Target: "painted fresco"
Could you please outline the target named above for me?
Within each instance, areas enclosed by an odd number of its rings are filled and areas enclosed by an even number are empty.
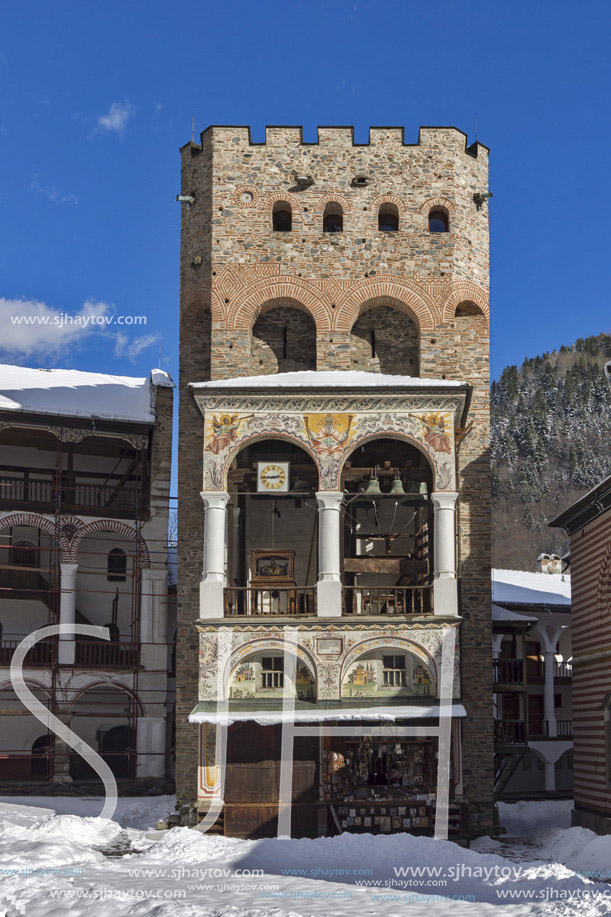
[[[239,412],[228,412],[206,412],[204,428],[204,469],[206,490],[224,490],[230,460],[240,445],[255,437],[289,437],[297,443],[301,443],[314,457],[320,474],[320,489],[332,491],[339,488],[341,469],[344,459],[360,440],[374,436],[387,437],[406,436],[420,445],[430,457],[436,469],[436,487],[438,491],[450,490],[455,486],[454,475],[453,413],[445,411],[353,413],[343,412]]]
[[[282,698],[285,692],[283,687],[263,687],[261,670],[259,661],[248,661],[237,666],[231,676],[229,683],[229,698],[233,700],[247,699]],[[316,701],[316,683],[309,669],[304,665],[298,663],[296,668],[295,687],[295,692],[297,699],[305,701]]]
[[[430,697],[435,695],[434,681],[430,671],[420,660],[408,654],[405,658],[405,670],[400,674],[405,684],[387,683],[398,677],[394,672],[384,672],[383,655],[373,658],[361,658],[349,665],[342,681],[342,698],[388,697]],[[389,650],[387,655],[399,655],[393,650]]]

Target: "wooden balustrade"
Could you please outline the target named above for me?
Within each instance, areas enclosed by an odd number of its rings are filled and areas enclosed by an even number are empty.
[[[495,742],[502,745],[526,745],[526,723],[522,720],[508,719],[496,720],[494,722],[494,728]]]
[[[500,658],[493,660],[493,680],[495,684],[523,684],[523,661],[520,659],[504,659]]]
[[[370,586],[344,586],[343,591],[343,615],[388,615],[427,614],[432,613],[433,609],[432,585],[418,586],[384,587]]]
[[[127,487],[100,486],[95,484],[77,483],[73,486],[65,485],[57,486],[53,480],[42,480],[2,475],[0,479],[0,502],[30,504],[57,505],[73,508],[93,508],[100,510],[123,512],[134,512],[139,507],[145,509],[146,498],[139,490]]]
[[[316,614],[316,587],[233,587],[224,588],[224,614],[229,617],[240,616],[263,615],[274,616],[284,615],[293,616],[312,616]]]

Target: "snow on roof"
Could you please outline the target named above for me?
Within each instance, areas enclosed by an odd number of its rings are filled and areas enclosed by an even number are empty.
[[[190,387],[199,389],[216,388],[354,388],[376,387],[455,388],[466,387],[467,383],[453,380],[443,380],[397,375],[389,375],[359,371],[311,371],[282,373],[270,375],[248,376],[222,380],[190,383]]]
[[[169,374],[157,369],[153,370],[150,378],[121,376],[62,369],[40,369],[4,364],[0,364],[0,410],[31,412],[78,417],[89,417],[150,423],[155,421],[153,386],[174,387]]]
[[[571,583],[570,576],[563,574],[550,574],[511,570],[494,569],[492,573],[492,592],[493,602],[498,603],[544,605],[558,605],[571,606]]]

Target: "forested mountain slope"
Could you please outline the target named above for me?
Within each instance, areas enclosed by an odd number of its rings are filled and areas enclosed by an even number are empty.
[[[611,359],[611,335],[601,334],[525,361],[520,367],[508,366],[491,388],[492,431],[491,446],[493,509],[493,558],[495,567],[536,570],[536,558],[542,551],[564,553],[569,547],[563,530],[548,528],[546,523],[611,472],[611,387],[603,372],[604,364]]]

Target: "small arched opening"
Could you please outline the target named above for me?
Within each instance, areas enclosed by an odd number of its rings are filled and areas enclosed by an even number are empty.
[[[345,610],[347,614],[394,614],[427,613],[432,610],[433,536],[433,509],[430,495],[433,489],[433,472],[427,458],[417,447],[399,439],[380,437],[358,444],[344,463],[341,476],[341,486],[345,494],[343,551],[344,591]]]
[[[226,614],[233,615],[313,614],[315,609],[315,585],[317,577],[317,509],[314,495],[318,487],[318,469],[310,454],[294,442],[281,439],[265,439],[250,443],[236,455],[228,475],[229,506],[228,587],[226,591]]]
[[[74,702],[71,727],[76,734],[99,752],[117,778],[127,778],[135,776],[136,760],[135,734],[133,726],[138,709],[134,698],[126,691],[115,685],[96,684],[84,691]],[[99,776],[80,755],[71,751],[70,760],[70,774],[74,780],[99,780]]]
[[[328,233],[335,233],[342,232],[344,227],[343,222],[343,209],[339,203],[333,201],[326,204],[323,216],[323,232]]]
[[[397,232],[399,229],[399,214],[397,206],[392,203],[388,202],[381,205],[378,212],[378,230],[382,232]]]
[[[287,201],[278,201],[274,203],[272,211],[272,223],[273,231],[278,232],[290,232],[292,229],[292,209],[291,204]]]
[[[32,743],[31,752],[30,773],[33,778],[49,779],[51,768],[51,760],[50,756],[51,748],[51,736],[47,734],[38,738]]]
[[[449,214],[445,208],[436,207],[429,211],[428,222],[429,233],[448,233],[450,228],[449,219]]]
[[[127,556],[125,551],[121,548],[115,547],[109,551],[107,559],[107,580],[110,582],[125,582],[127,574]]]

